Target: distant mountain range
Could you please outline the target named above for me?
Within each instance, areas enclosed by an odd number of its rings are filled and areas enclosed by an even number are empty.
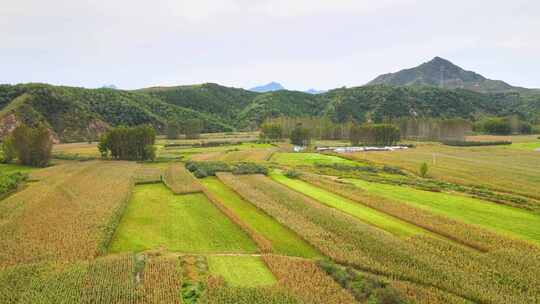
[[[276,91],[285,90],[285,89],[280,83],[274,82],[267,83],[269,84],[254,87],[248,90],[260,93],[272,92]]]
[[[413,68],[402,70],[394,73],[384,74],[379,76],[367,84],[370,85],[375,85],[379,84],[397,86],[432,86],[449,89],[465,89],[477,92],[486,93],[498,93],[516,91],[522,91],[527,89],[512,86],[504,81],[498,80],[492,80],[474,72],[465,70],[449,61],[440,57],[435,57],[430,61]]]
[[[265,85],[254,87],[248,90],[251,91],[261,93],[274,92],[282,90],[287,90],[284,86],[277,82],[271,82]],[[322,90],[317,90],[312,88],[303,92],[313,94],[319,94],[327,92],[328,91]]]
[[[358,122],[372,121],[379,122],[388,118],[409,117],[434,117],[474,119],[484,115],[502,116],[516,114],[528,120],[540,119],[540,91],[515,87],[501,81],[490,80],[474,72],[466,71],[444,59],[438,57],[415,68],[380,76],[368,85],[349,88],[344,87],[324,92],[312,90],[308,93],[288,90],[276,82],[250,90],[222,86],[214,83],[166,87],[154,87],[135,90],[127,90],[103,88],[99,89],[90,89],[34,83],[11,85],[0,85],[0,138],[10,132],[20,123],[35,124],[39,121],[49,127],[59,141],[80,141],[90,137],[95,138],[110,126],[151,124],[161,133],[170,119],[184,120],[190,118],[203,120],[206,132],[242,130],[255,130],[266,118],[282,116],[303,117],[326,117],[337,122],[344,122],[352,119]],[[251,90],[272,90],[267,92],[255,92]]]

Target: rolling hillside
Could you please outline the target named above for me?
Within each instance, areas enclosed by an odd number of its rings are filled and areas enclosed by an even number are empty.
[[[107,89],[91,89],[30,83],[15,85],[0,85],[0,137],[10,132],[20,122],[32,124],[43,122],[53,131],[57,141],[72,142],[95,138],[110,126],[150,124],[162,132],[167,121],[172,117],[181,120],[195,117],[204,121],[204,132],[210,132],[255,129],[267,118],[281,116],[327,116],[338,122],[343,122],[352,118],[360,122],[371,120],[377,122],[387,118],[408,117],[458,117],[472,119],[485,115],[504,115],[517,114],[532,121],[540,114],[540,95],[530,91],[485,94],[461,89],[452,90],[421,86],[398,87],[383,85],[373,85],[350,88],[342,88],[315,95],[302,92],[282,90],[274,92],[260,93],[208,83],[199,85],[168,87],[155,87],[131,91]]]

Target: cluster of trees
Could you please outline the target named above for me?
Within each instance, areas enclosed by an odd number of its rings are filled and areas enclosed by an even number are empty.
[[[533,128],[531,124],[521,121],[519,117],[515,116],[503,117],[494,117],[488,118],[481,120],[474,124],[474,131],[479,132],[490,134],[499,135],[522,134],[530,134],[533,132]]]
[[[456,141],[464,141],[466,134],[472,130],[472,123],[467,120],[458,118],[450,119],[426,118],[401,118],[393,121],[393,123],[399,126],[402,138],[418,140],[443,141],[451,140]]]
[[[260,132],[259,137],[260,141],[265,142],[269,142],[278,141],[282,139],[283,137],[283,128],[281,125],[274,123],[263,123],[260,128]]]
[[[311,138],[315,139],[330,140],[339,140],[348,139],[350,129],[353,124],[352,120],[346,123],[336,123],[327,117],[288,117],[282,116],[275,118],[267,119],[261,126],[261,132],[268,135],[272,134],[276,136],[280,135],[279,139],[284,138],[290,138],[291,133],[300,125],[310,130]],[[280,132],[277,132],[277,128],[281,128]],[[278,140],[278,138],[276,137],[271,140]]]
[[[156,134],[155,129],[148,125],[141,125],[143,126],[129,127],[118,127],[110,130],[101,136],[98,148],[103,158],[111,157],[111,158],[119,160],[155,160],[155,148],[154,146]]]
[[[298,146],[309,146],[309,145],[311,141],[311,134],[310,129],[306,128],[302,124],[298,124],[291,132],[289,137],[292,144]]]
[[[33,128],[25,124],[21,124],[14,129],[12,133],[4,138],[2,145],[3,161],[7,163],[12,161],[16,158],[20,164],[31,166],[44,167],[48,165],[51,157],[53,144],[50,130],[45,125],[40,124]]]
[[[350,140],[352,145],[356,146],[360,144],[364,145],[385,146],[389,146],[397,144],[400,140],[400,130],[396,126],[389,124],[365,124],[361,125],[355,125],[351,126],[350,133]]]
[[[166,130],[166,134],[168,139],[178,139],[182,133],[184,134],[186,139],[195,139],[199,138],[204,126],[202,120],[196,119],[188,119],[181,121],[174,119],[170,119],[167,124]]]

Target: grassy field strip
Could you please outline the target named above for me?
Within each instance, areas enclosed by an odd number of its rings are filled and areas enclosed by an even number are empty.
[[[210,273],[216,275],[223,277],[226,283],[236,287],[251,287],[270,286],[276,284],[277,280],[267,267],[260,257],[246,256],[217,256],[209,255],[207,259]]]
[[[412,206],[399,201],[383,197],[341,180],[335,180],[318,175],[303,173],[300,177],[303,181],[307,182],[315,186],[337,194],[351,200],[378,210],[396,217],[445,237],[456,242],[475,249],[486,252],[492,250],[496,250],[502,247],[507,248],[523,247],[525,241],[512,239],[478,226],[459,221],[443,215],[436,214],[430,211]]]
[[[252,204],[248,202],[226,186],[215,177],[209,177],[201,180],[201,182],[208,190],[209,194],[215,197],[220,203],[233,212],[239,219],[253,230],[271,243],[271,251],[277,254],[280,254],[310,258],[316,257],[320,257],[318,251],[312,247],[292,231],[288,228],[278,223],[273,218],[262,211]]]
[[[351,215],[365,222],[396,235],[402,237],[407,237],[418,234],[432,234],[421,228],[369,207],[362,205],[343,197],[322,189],[300,180],[288,178],[282,174],[275,171],[270,174],[272,179],[314,199],[326,205]]]
[[[36,170],[36,168],[27,166],[12,164],[0,164],[0,174],[9,174],[17,172],[25,173],[30,172]]]
[[[540,253],[535,246],[525,247],[523,251],[518,248],[502,248],[493,252],[481,253],[463,248],[438,239],[421,235],[415,235],[405,240],[358,220],[340,211],[320,203],[312,202],[312,199],[262,175],[236,175],[221,173],[217,177],[242,196],[300,235],[323,253],[339,263],[352,266],[359,270],[439,289],[476,303],[533,303],[539,299],[540,276],[536,275],[540,269]]]
[[[243,253],[252,253],[257,251],[256,246],[243,231],[222,214],[219,210],[214,207],[204,194],[175,195],[166,187],[162,184],[149,184],[135,187],[132,198],[120,223],[110,247],[110,252],[141,251],[153,249],[164,249],[186,253],[216,253],[220,252]]]
[[[166,170],[170,165],[166,163],[160,163],[150,164],[144,163],[146,164],[141,164],[140,168],[136,170],[134,178],[136,184],[157,183],[161,183]]]
[[[355,179],[345,179],[348,181],[361,188],[381,196],[399,201],[434,213],[439,214],[471,224],[478,225],[509,236],[516,237],[531,241],[540,244],[540,216],[520,209],[467,197],[463,196],[432,192],[405,187],[383,184],[372,183]]]
[[[200,184],[196,178],[185,168],[183,163],[171,163],[165,171],[163,180],[166,186],[170,188],[175,194],[188,194],[202,192],[202,188]]]

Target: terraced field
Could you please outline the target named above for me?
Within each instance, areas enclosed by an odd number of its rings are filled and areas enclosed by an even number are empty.
[[[277,284],[277,280],[267,267],[263,260],[259,257],[255,256],[209,256],[207,259],[210,273],[223,277],[226,283],[232,286],[241,287],[250,287],[271,286]]]

